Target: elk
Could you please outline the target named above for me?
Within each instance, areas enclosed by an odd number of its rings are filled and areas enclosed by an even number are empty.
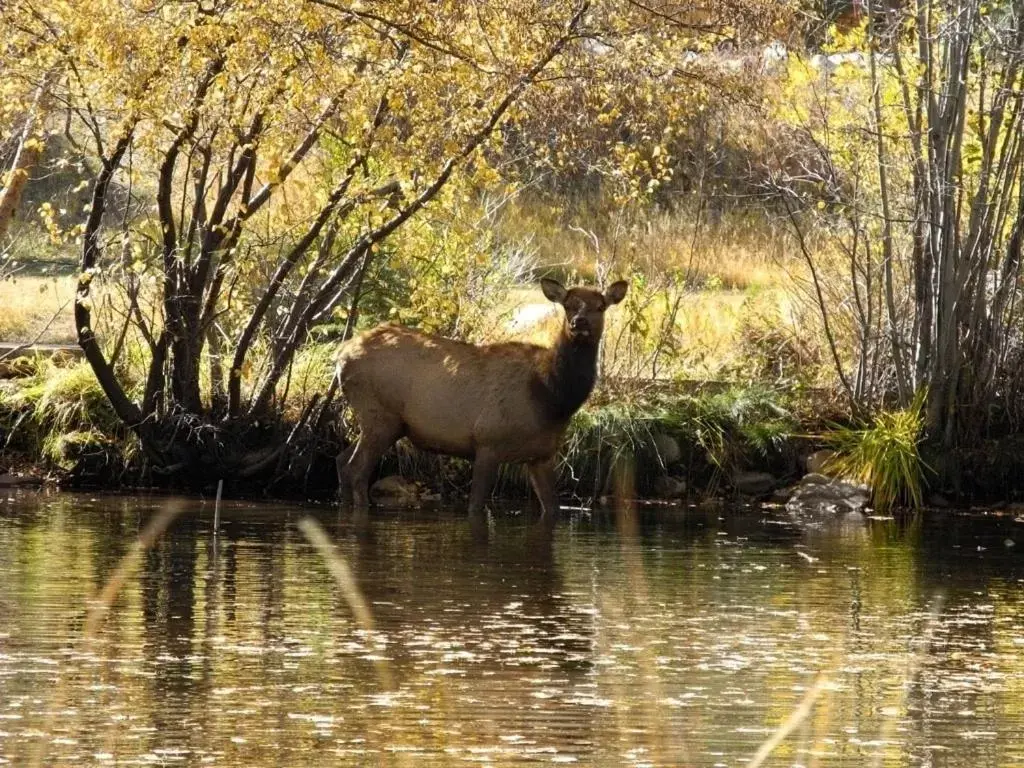
[[[403,435],[420,449],[472,459],[473,467],[469,506],[470,514],[481,512],[491,493],[500,463],[524,463],[545,517],[558,511],[555,472],[556,451],[570,419],[591,394],[597,375],[598,350],[607,308],[622,301],[629,285],[624,281],[614,282],[605,292],[585,287],[566,288],[556,280],[541,280],[544,297],[564,308],[564,319],[556,343],[551,347],[515,342],[479,345],[457,341],[390,324],[379,325],[340,346],[336,376],[361,432],[353,450],[338,456],[339,497],[344,500],[349,490],[355,507],[368,507],[369,478],[383,453]]]

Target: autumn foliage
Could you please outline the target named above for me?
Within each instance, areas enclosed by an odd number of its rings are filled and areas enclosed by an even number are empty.
[[[52,235],[82,246],[74,318],[79,342],[118,418],[137,435],[152,465],[169,474],[214,462],[215,470],[253,475],[275,462],[288,445],[286,439],[265,440],[300,349],[351,300],[353,291],[389,252],[392,236],[428,206],[451,204],[454,178],[462,193],[522,181],[546,166],[610,180],[621,197],[651,194],[670,177],[673,139],[688,110],[709,101],[717,76],[692,63],[692,54],[710,51],[718,40],[767,33],[784,9],[763,0],[724,0],[703,5],[579,0],[516,0],[507,3],[334,0],[201,0],[197,2],[11,0],[0,21],[5,61],[0,119],[6,135],[41,142],[82,171],[89,202],[81,209],[50,213]],[[97,294],[120,292],[123,323],[103,333],[95,319]],[[313,403],[288,430],[292,438],[321,418],[325,402]],[[125,349],[143,350],[129,376]],[[14,167],[3,188],[11,193],[22,174]]]

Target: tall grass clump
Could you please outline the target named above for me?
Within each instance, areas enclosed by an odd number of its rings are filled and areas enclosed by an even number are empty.
[[[657,405],[639,400],[617,400],[588,405],[575,414],[563,443],[561,475],[576,485],[583,494],[596,497],[606,493],[614,471],[627,467],[635,473],[635,481],[640,488],[647,487],[662,468],[654,445],[654,435],[658,430],[661,412]]]
[[[50,361],[39,361],[33,374],[3,394],[0,404],[6,433],[2,447],[18,449],[31,456],[36,456],[64,471],[76,470],[81,462],[107,464],[116,446],[129,451],[130,442],[87,362],[79,361],[62,366]]]
[[[908,408],[879,413],[870,425],[859,427],[838,427],[824,438],[836,456],[829,464],[829,470],[840,476],[853,478],[867,485],[871,490],[873,506],[880,511],[886,511],[902,503],[916,509],[922,505],[923,489],[927,467],[920,453],[920,446],[924,431],[923,405],[925,401],[924,390],[920,390]]]
[[[289,371],[277,388],[284,416],[291,421],[297,420],[314,395],[322,393],[333,375],[338,346],[335,342],[320,342],[308,344],[297,353]]]
[[[613,473],[625,464],[631,472],[638,492],[642,494],[651,490],[659,476],[674,469],[712,492],[720,485],[722,477],[753,464],[759,466],[778,464],[788,451],[789,440],[796,430],[796,421],[784,404],[782,394],[765,386],[736,387],[712,393],[644,392],[612,397],[605,392],[577,413],[570,425],[563,447],[563,479],[572,481],[582,493],[597,495],[607,492]],[[670,437],[679,444],[680,454],[675,468],[668,466],[657,448],[658,436]]]
[[[783,451],[796,428],[795,420],[783,401],[782,393],[766,386],[732,386],[720,392],[707,392],[681,396],[666,405],[662,421],[668,432],[678,439],[699,447],[716,476],[754,463],[761,465]]]

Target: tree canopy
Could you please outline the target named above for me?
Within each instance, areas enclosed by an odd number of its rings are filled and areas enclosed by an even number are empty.
[[[426,206],[442,201],[455,174],[480,186],[507,179],[518,158],[582,167],[624,179],[625,194],[645,194],[656,188],[675,122],[713,80],[687,57],[722,39],[765,32],[780,15],[780,5],[762,0],[715,0],[706,4],[527,0],[504,3],[400,0],[188,0],[12,0],[2,15],[5,70],[0,120],[6,136],[31,136],[48,144],[60,163],[80,168],[88,199],[80,209],[43,211],[53,237],[80,241],[82,254],[75,314],[79,342],[115,410],[159,466],[186,467],[203,455],[204,430],[268,418],[297,350],[344,299],[385,240]],[[124,328],[101,339],[94,317],[94,288],[118,286],[125,294]],[[145,376],[133,381],[118,364],[125,337],[138,337],[146,353]],[[266,456],[227,459],[252,471]],[[12,167],[4,191],[12,191],[18,170]],[[635,109],[617,108],[627,91]],[[182,449],[181,424],[193,438]]]

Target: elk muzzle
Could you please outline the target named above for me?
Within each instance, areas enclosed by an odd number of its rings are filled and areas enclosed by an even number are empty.
[[[592,329],[589,321],[583,314],[572,317],[569,321],[569,325],[570,335],[574,338],[578,337],[583,338],[591,337]]]

